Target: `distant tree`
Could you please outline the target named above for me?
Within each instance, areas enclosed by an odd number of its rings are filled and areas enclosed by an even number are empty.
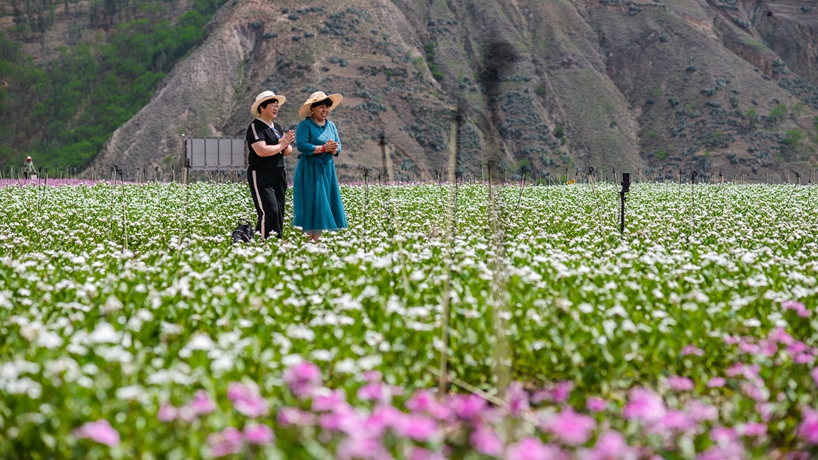
[[[748,120],[749,125],[749,129],[755,129],[756,118],[757,116],[757,112],[755,109],[751,109],[747,111],[745,115]]]
[[[553,135],[558,138],[563,138],[565,131],[563,127],[559,126],[556,126],[553,131]]]
[[[777,124],[781,122],[785,117],[787,113],[787,106],[784,104],[780,104],[775,107],[768,117],[768,118],[772,123]]]
[[[793,108],[792,113],[795,117],[801,117],[803,114],[806,108],[806,104],[804,102],[799,101]]]

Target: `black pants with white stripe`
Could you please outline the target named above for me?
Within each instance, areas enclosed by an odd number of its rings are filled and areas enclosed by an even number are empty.
[[[251,167],[248,171],[248,180],[253,201],[258,217],[256,231],[260,232],[265,240],[274,232],[277,237],[281,239],[284,216],[284,208],[287,185],[285,168],[281,168],[269,170],[256,170]]]

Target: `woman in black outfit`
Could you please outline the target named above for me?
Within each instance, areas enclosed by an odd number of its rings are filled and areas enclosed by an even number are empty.
[[[247,127],[246,140],[248,152],[248,180],[253,202],[258,215],[256,231],[260,232],[265,241],[273,231],[280,240],[282,236],[282,228],[284,216],[284,205],[287,183],[283,157],[291,155],[295,136],[292,130],[286,132],[273,120],[277,115],[279,106],[287,100],[284,96],[276,95],[271,91],[264,91],[257,96],[250,112],[257,118]]]

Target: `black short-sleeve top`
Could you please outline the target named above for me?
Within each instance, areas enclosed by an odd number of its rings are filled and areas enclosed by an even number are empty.
[[[283,132],[281,126],[274,122],[270,125],[260,118],[256,118],[248,127],[246,134],[246,144],[248,151],[248,163],[251,168],[258,170],[266,170],[271,169],[284,168],[284,158],[282,154],[278,154],[268,157],[259,157],[251,145],[262,140],[268,145],[277,145]]]

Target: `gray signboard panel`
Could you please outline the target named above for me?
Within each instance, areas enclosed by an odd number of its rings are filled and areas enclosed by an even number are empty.
[[[185,146],[186,158],[190,160],[190,167],[194,170],[209,170],[242,169],[246,168],[247,163],[244,143],[244,139],[238,138],[188,138],[185,142]]]

